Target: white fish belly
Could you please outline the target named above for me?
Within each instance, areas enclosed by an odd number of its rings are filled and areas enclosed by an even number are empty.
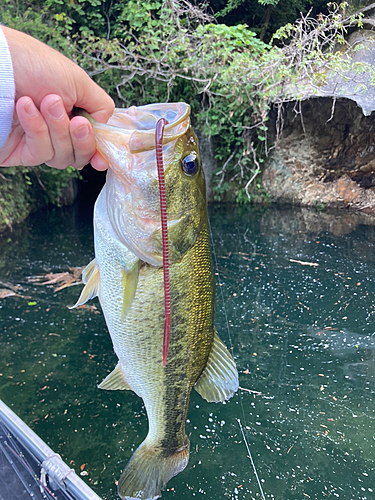
[[[155,277],[158,282],[150,289],[144,279],[142,271],[140,271],[136,294],[125,318],[123,318],[123,299],[124,293],[123,280],[124,272],[137,262],[136,256],[131,252],[118,240],[111,227],[106,210],[106,196],[104,187],[96,203],[94,217],[95,239],[95,258],[99,268],[101,284],[99,298],[116,354],[119,359],[124,376],[126,380],[135,393],[143,399],[149,416],[150,426],[150,431],[157,426],[157,422],[153,422],[153,413],[157,421],[157,407],[163,404],[164,396],[163,385],[165,378],[162,360],[163,331],[164,319],[163,296],[159,288],[163,286],[162,272],[155,274],[160,275]]]

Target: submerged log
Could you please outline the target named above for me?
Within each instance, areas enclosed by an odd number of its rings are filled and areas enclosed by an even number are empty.
[[[34,276],[28,278],[28,282],[33,283],[39,285],[43,285],[50,286],[54,285],[54,291],[56,292],[68,287],[82,283],[81,276],[83,270],[85,266],[79,267],[68,267],[68,271],[59,273],[52,273],[52,272],[41,275]]]

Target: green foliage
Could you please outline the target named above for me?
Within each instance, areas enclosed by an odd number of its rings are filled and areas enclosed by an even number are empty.
[[[29,213],[31,209],[31,191],[27,179],[21,169],[17,169],[13,167],[1,169],[0,176],[0,231],[6,227],[12,227],[13,224],[22,221]]]
[[[215,18],[186,0],[151,1],[119,0],[36,0],[22,6],[15,0],[6,0],[0,7],[0,20],[12,27],[26,31],[61,50],[84,68],[122,106],[138,105],[160,101],[186,101],[191,105],[194,125],[213,139],[216,157],[219,167],[214,178],[214,199],[228,199],[228,195],[240,202],[264,198],[258,179],[269,150],[267,123],[271,103],[281,103],[299,96],[291,90],[302,77],[315,85],[323,85],[335,71],[345,71],[351,67],[350,59],[346,57],[345,33],[348,26],[360,23],[360,17],[345,18],[345,5],[332,4],[330,13],[315,18],[305,15],[296,23],[288,23],[278,29],[268,44],[262,41],[263,20],[256,29],[250,29],[251,20],[246,9],[252,5],[255,11],[269,16],[267,23],[294,20],[297,10],[306,11],[311,2],[299,0],[288,1],[284,0],[220,0],[216,9],[216,19],[227,19],[241,8],[246,15],[238,16],[231,25],[216,22]],[[51,200],[58,200],[65,181],[64,173],[42,168],[39,175]],[[333,47],[341,44],[343,50],[332,52]],[[369,71],[368,66],[362,65],[357,71]],[[249,20],[247,24],[239,23],[239,18]]]
[[[86,39],[80,38],[79,43],[83,56],[80,61],[81,65],[100,75],[100,84],[104,84],[105,75],[110,75],[112,92],[127,105],[169,100],[185,100],[191,104],[196,126],[214,139],[217,160],[223,165],[234,150],[233,160],[226,165],[225,177],[230,176],[229,181],[236,179],[241,186],[246,184],[248,176],[253,174],[255,148],[260,155],[267,149],[265,124],[269,103],[264,97],[263,88],[256,89],[253,84],[263,78],[262,60],[271,49],[244,25],[229,26],[211,23],[212,19],[181,18],[171,9],[160,9],[160,4],[155,2],[142,4],[129,2],[122,12],[123,34],[122,40],[114,39],[105,43],[100,39],[93,37]],[[216,188],[215,196],[219,198],[223,191],[222,182]],[[96,54],[95,60],[86,56]],[[264,128],[253,127],[256,122]],[[123,39],[127,39],[127,46],[123,46]]]
[[[266,205],[270,203],[270,197],[267,191],[263,187],[260,183],[256,183],[255,187],[252,192],[248,193],[245,188],[241,188],[237,193],[236,198],[236,204],[240,205],[259,204]]]
[[[59,170],[42,165],[38,169],[34,169],[34,173],[43,191],[43,195],[45,202],[60,206],[64,203],[64,191],[68,186],[72,179],[80,179],[81,177],[80,173],[73,167],[69,167],[63,170]]]
[[[313,207],[317,212],[321,212],[326,210],[326,208],[327,208],[325,203],[323,202],[316,202],[314,206]]]
[[[223,199],[233,183],[236,187],[233,193],[240,192],[251,198],[249,187],[261,169],[269,150],[267,127],[268,114],[271,102],[281,102],[297,97],[290,89],[303,77],[314,85],[323,85],[334,72],[348,70],[351,66],[350,59],[346,57],[345,34],[347,26],[360,24],[360,17],[344,18],[345,5],[332,4],[330,13],[314,19],[307,15],[295,24],[288,24],[277,31],[271,44],[266,44],[245,24],[228,25],[218,24],[209,16],[186,2],[171,0],[161,6],[160,2],[139,3],[129,0],[124,7],[116,28],[118,36],[108,41],[93,37],[86,39],[82,37],[77,41],[81,51],[80,62],[89,71],[99,75],[101,84],[110,84],[110,88],[125,105],[171,100],[185,100],[191,104],[196,126],[213,139],[219,169],[214,178],[215,199]],[[331,49],[341,43],[345,50],[336,52]],[[268,4],[275,6],[283,3],[274,1]],[[103,81],[109,74],[111,82]],[[227,3],[233,7],[236,2]]]
[[[25,219],[30,212],[34,209],[50,203],[59,206],[64,203],[64,190],[68,186],[72,179],[80,178],[80,173],[71,166],[64,170],[59,170],[42,165],[38,167],[12,167],[2,168],[0,172],[0,231],[6,227],[11,227]]]

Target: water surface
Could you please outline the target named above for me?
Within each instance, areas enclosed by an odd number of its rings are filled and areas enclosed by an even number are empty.
[[[213,208],[211,213],[217,293],[216,325],[220,336],[233,353],[239,370],[241,390],[226,404],[207,403],[193,390],[187,427],[191,442],[191,458],[186,470],[170,481],[163,499],[257,499],[262,498],[284,500],[336,498],[375,500],[375,330],[374,326],[375,262],[375,228],[369,220],[340,215],[291,210],[239,213],[233,208]],[[128,459],[147,433],[147,420],[141,399],[129,392],[100,391],[95,387],[115,366],[116,360],[97,299],[82,309],[69,310],[81,290],[81,284],[54,293],[53,288],[27,283],[27,277],[48,272],[65,272],[68,266],[83,266],[93,258],[91,211],[76,207],[34,214],[24,224],[0,239],[0,281],[23,286],[19,293],[29,298],[11,297],[0,300],[0,397],[81,475],[104,500],[117,499],[115,483]]]

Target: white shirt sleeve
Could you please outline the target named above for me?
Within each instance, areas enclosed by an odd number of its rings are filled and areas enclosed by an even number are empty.
[[[3,147],[9,135],[11,128],[15,102],[15,85],[12,61],[6,38],[0,25],[0,149]]]

